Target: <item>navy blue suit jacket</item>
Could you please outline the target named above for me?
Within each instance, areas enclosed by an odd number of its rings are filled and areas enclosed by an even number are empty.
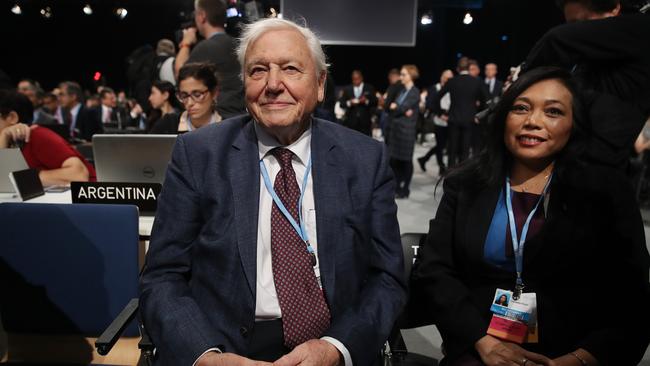
[[[141,309],[145,325],[157,347],[161,363],[173,365],[191,365],[206,349],[217,346],[224,351],[247,356],[249,345],[247,338],[255,323],[256,250],[260,181],[258,145],[251,116],[240,116],[179,136],[160,197],[150,246],[141,282]],[[403,259],[394,199],[394,182],[383,145],[347,128],[315,118],[312,125],[313,186],[322,281],[332,317],[331,325],[324,335],[336,338],[350,351],[355,366],[372,364],[405,301],[405,282],[403,276]]]

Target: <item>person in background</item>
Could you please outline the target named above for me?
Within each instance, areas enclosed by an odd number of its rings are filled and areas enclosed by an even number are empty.
[[[34,110],[32,123],[37,124],[56,124],[57,122],[53,115],[51,114],[43,108],[43,90],[38,82],[30,79],[23,79],[18,84],[17,91],[27,97],[33,105]]]
[[[152,110],[147,117],[146,130],[149,131],[153,128],[160,119],[169,114],[175,115],[168,118],[173,119],[179,118],[181,107],[177,98],[176,97],[176,91],[175,87],[172,83],[165,81],[155,81],[151,89],[151,93],[149,97],[149,101],[152,107]]]
[[[226,2],[222,0],[198,0],[194,1],[195,9],[195,20],[196,28],[190,28],[183,30],[183,38],[179,46],[179,51],[176,57],[175,68],[180,79],[180,70],[185,63],[191,63],[206,62],[214,65],[220,85],[219,98],[217,105],[217,110],[222,117],[227,118],[245,113],[243,87],[240,75],[242,70],[236,59],[234,50],[236,45],[235,40],[226,33],[224,26],[226,19]],[[206,39],[197,43],[197,32]]]
[[[617,169],[581,162],[580,155],[590,136],[586,134],[581,99],[567,71],[557,68],[542,67],[528,71],[509,87],[496,107],[487,132],[486,147],[480,154],[448,173],[443,183],[444,194],[413,272],[411,292],[414,304],[433,316],[445,344],[445,365],[514,365],[531,366],[638,365],[650,341],[650,285],[648,281],[650,263],[641,216],[627,178]],[[491,309],[495,295],[505,290],[518,294],[529,303],[536,302],[536,322],[528,322],[528,335],[521,344],[486,332],[493,317]],[[633,321],[622,321],[621,316],[603,296],[610,288],[631,297],[624,305],[626,314],[633,314]]]
[[[94,134],[103,132],[103,127],[100,122],[92,117],[89,109],[83,105],[83,92],[81,87],[78,83],[67,81],[60,84],[59,100],[62,118],[65,125],[69,126],[71,137],[88,141],[91,141]]]
[[[175,60],[176,49],[174,43],[168,39],[160,39],[157,44],[156,51],[156,57],[155,61],[156,65],[155,69],[158,73],[156,76],[155,80],[166,81],[174,85],[176,84],[174,64]]]
[[[382,130],[382,135],[386,144],[388,144],[389,130],[390,126],[389,125],[390,120],[388,106],[394,101],[402,87],[400,79],[400,69],[394,68],[387,73],[388,85],[386,90],[378,100],[378,108],[381,112],[379,119],[380,123],[380,127]]]
[[[448,81],[439,92],[436,96],[441,100],[448,92],[450,97],[448,128],[448,167],[454,167],[468,158],[473,136],[477,122],[475,117],[480,105],[484,105],[486,98],[484,84],[476,77],[471,76],[469,72],[470,61],[466,56],[459,59],[457,67],[458,75]],[[440,100],[436,100],[432,105],[437,108],[440,104]],[[479,152],[475,150],[475,155]],[[438,114],[442,114],[439,110]]]
[[[480,66],[477,60],[473,59],[468,59],[469,64],[469,68],[468,69],[469,75],[475,78],[480,78]]]
[[[375,90],[373,86],[364,82],[363,75],[360,70],[354,70],[351,75],[352,84],[343,88],[343,94],[340,100],[341,107],[346,110],[344,124],[345,126],[369,136],[372,136],[372,123],[371,118],[378,101],[375,96]]]
[[[593,138],[585,153],[586,160],[625,170],[628,164],[630,151],[645,122],[650,114],[650,45],[648,41],[650,32],[650,14],[643,14],[628,1],[610,0],[558,0],[557,4],[563,12],[568,23],[549,30],[536,44],[529,53],[521,70],[522,75],[529,69],[541,66],[557,66],[573,72],[585,90],[585,103],[590,115],[590,128],[593,132]]]
[[[494,99],[500,97],[503,90],[503,82],[497,79],[498,69],[496,63],[489,63],[485,65],[485,76],[484,81],[487,93],[488,99],[488,104],[490,100],[494,103],[499,101]]]
[[[397,185],[395,195],[396,198],[408,198],[410,193],[410,183],[413,173],[413,155],[416,137],[416,125],[418,116],[420,96],[420,90],[414,85],[414,81],[419,77],[419,71],[415,65],[405,65],[401,68],[400,77],[402,88],[395,100],[388,105],[388,110],[390,118],[389,140],[388,149],[391,162],[391,167],[395,175]]]
[[[180,115],[172,113],[162,116],[160,120],[156,122],[150,131],[153,134],[174,134],[192,131],[212,123],[220,122],[222,119],[217,111],[216,102],[219,92],[217,79],[215,76],[215,69],[213,65],[205,63],[188,63],[182,67],[179,73],[178,82],[179,87],[176,96],[180,102],[184,105],[185,111]]]
[[[439,169],[439,176],[445,175],[446,170],[446,166],[443,159],[443,154],[447,144],[448,114],[450,103],[450,98],[448,93],[441,98],[437,95],[449,79],[453,78],[453,72],[449,69],[443,71],[440,77],[440,81],[431,88],[427,97],[426,108],[429,114],[433,116],[436,145],[429,150],[425,155],[417,159],[419,165],[422,171],[426,172],[426,164],[431,156],[435,154]],[[439,99],[440,106],[432,104]]]
[[[19,147],[29,167],[39,171],[39,178],[44,186],[66,185],[73,181],[96,181],[96,175],[93,166],[85,160],[82,155],[62,138],[47,128],[36,125],[31,126],[21,121],[28,121],[32,118],[33,106],[27,97],[16,92],[0,90],[0,149],[15,147]]]
[[[54,117],[55,118],[55,122],[53,123],[59,123],[59,121],[54,116],[59,108],[58,97],[54,94],[51,92],[49,92],[44,94],[43,99],[42,108],[44,112]]]

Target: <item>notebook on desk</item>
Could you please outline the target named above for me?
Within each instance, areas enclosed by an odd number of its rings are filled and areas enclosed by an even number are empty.
[[[28,169],[28,166],[19,148],[12,148],[10,149],[0,149],[0,193],[15,193],[15,190],[8,175],[12,172]]]
[[[172,152],[176,139],[176,135],[141,135],[95,134],[93,138],[93,146],[95,166],[99,182],[120,182],[163,183],[168,163],[171,159]]]

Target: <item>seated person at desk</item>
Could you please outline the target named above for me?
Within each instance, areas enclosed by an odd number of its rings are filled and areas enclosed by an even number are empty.
[[[444,365],[638,365],[649,343],[650,291],[648,281],[649,261],[640,214],[628,179],[615,169],[586,163],[582,158],[584,140],[579,100],[567,71],[546,67],[528,71],[509,88],[497,106],[487,130],[486,147],[478,156],[450,172],[444,182],[444,194],[412,277],[413,303],[430,313],[442,336],[446,353]],[[512,290],[508,307],[514,307],[518,300],[532,304],[536,298],[537,326],[529,323],[528,330],[537,330],[534,334],[523,332],[507,341],[503,318],[495,317],[501,307],[494,307],[495,296]],[[604,300],[613,291],[628,298],[618,306]]]
[[[174,115],[172,116],[166,117],[175,120],[179,118],[179,110],[183,107],[179,106],[180,103],[176,97],[176,90],[175,85],[167,81],[158,80],[153,83],[148,101],[151,103],[152,109],[147,116],[146,127],[147,125],[147,131],[150,131],[156,123],[169,114]]]
[[[30,127],[25,122],[30,123],[33,113],[31,102],[24,96],[15,92],[1,90],[0,95],[0,148],[20,147],[23,155],[29,167],[39,170],[39,178],[44,186],[61,185],[68,184],[72,181],[96,181],[96,174],[93,166],[84,159],[82,155],[57,134],[46,128],[35,125]]]
[[[153,126],[150,132],[152,134],[175,134],[185,132],[189,132],[209,124],[221,121],[221,117],[216,110],[216,100],[218,93],[218,83],[213,65],[206,63],[190,63],[185,65],[180,69],[178,79],[179,90],[176,95],[179,100],[184,106],[186,110],[180,116],[171,113],[164,116]]]

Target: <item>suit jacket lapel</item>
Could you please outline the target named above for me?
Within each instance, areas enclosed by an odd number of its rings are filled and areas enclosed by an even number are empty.
[[[256,282],[257,230],[259,206],[259,181],[260,173],[258,164],[259,160],[257,141],[252,120],[244,118],[242,130],[233,143],[233,152],[230,160],[229,169],[234,205],[234,214],[237,231],[237,243],[242,264],[251,292],[255,296]]]
[[[318,254],[320,267],[321,279],[326,296],[331,304],[335,288],[335,255],[339,241],[338,235],[342,224],[342,220],[337,204],[341,197],[347,197],[344,183],[340,176],[340,170],[335,140],[324,131],[318,119],[314,119],[312,126],[312,138],[311,142],[313,186],[314,198],[316,210],[316,217],[318,245]]]

